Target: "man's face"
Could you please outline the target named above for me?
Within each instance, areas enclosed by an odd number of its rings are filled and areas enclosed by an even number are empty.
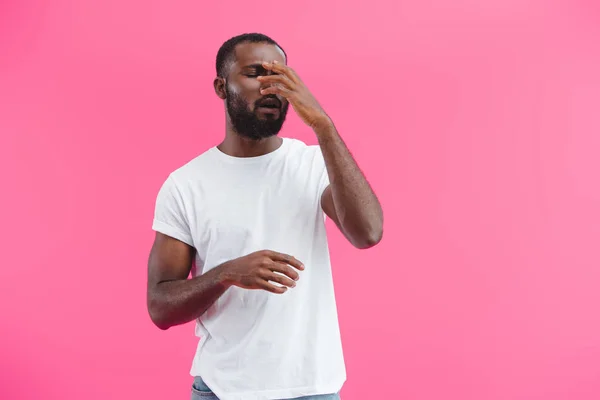
[[[286,99],[281,96],[273,95],[260,95],[261,84],[256,78],[262,75],[272,74],[272,72],[264,69],[262,63],[277,60],[280,64],[285,64],[285,58],[281,49],[274,45],[263,43],[240,43],[235,50],[235,61],[230,67],[226,82],[226,105],[229,118],[235,130],[239,135],[256,140],[262,139],[278,134],[281,129],[286,117],[289,105]]]

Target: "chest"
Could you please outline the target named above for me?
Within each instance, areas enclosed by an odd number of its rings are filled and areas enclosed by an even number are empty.
[[[257,251],[267,249],[292,254],[302,252],[311,240],[315,230],[315,224],[322,220],[322,212],[319,207],[320,195],[317,181],[307,170],[288,168],[279,170],[263,171],[251,171],[239,174],[228,174],[202,184],[197,190],[197,194],[193,204],[193,226],[191,226],[197,251],[197,261],[205,271],[223,262]]]

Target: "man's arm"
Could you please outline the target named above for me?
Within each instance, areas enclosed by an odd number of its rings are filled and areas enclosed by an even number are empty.
[[[379,201],[330,119],[326,118],[322,122],[316,123],[313,127],[318,139],[325,162],[330,183],[322,195],[321,202],[324,211],[336,224],[349,241],[356,247],[362,249],[374,246],[381,240],[383,233],[383,212]]]
[[[335,221],[337,225],[353,245],[358,248],[367,248],[377,244],[381,240],[383,233],[383,215],[381,205],[372,190],[338,133],[333,123],[294,70],[275,61],[262,63],[265,69],[272,70],[274,74],[257,77],[261,85],[261,95],[280,95],[287,99],[301,119],[314,130],[318,138],[325,162],[330,182],[330,186],[324,191],[321,201],[324,212]]]
[[[227,290],[227,286],[222,268],[217,267],[200,276],[191,279],[187,279],[191,269],[195,252],[194,248],[178,240],[157,232],[150,254],[148,264],[147,306],[151,318],[155,325],[164,330],[170,327],[192,321],[200,316]]]
[[[201,316],[230,286],[237,286],[246,289],[260,289],[276,294],[281,294],[294,287],[300,276],[298,272],[304,270],[304,265],[294,257],[289,255],[267,250],[259,251],[226,262],[192,279],[187,279],[191,269],[195,251],[193,247],[161,233],[157,232],[150,254],[148,266],[147,306],[151,318],[155,325],[164,330],[193,320]]]

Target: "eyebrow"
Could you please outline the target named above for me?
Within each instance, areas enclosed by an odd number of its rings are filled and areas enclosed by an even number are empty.
[[[255,64],[250,64],[243,67],[242,66],[242,70],[249,69],[264,69],[263,65],[260,63],[253,63]]]

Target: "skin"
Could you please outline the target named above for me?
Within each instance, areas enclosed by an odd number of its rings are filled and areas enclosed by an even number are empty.
[[[339,134],[332,121],[293,69],[287,66],[283,51],[276,46],[264,43],[243,43],[236,45],[235,58],[226,77],[217,77],[214,81],[215,94],[225,102],[228,91],[244,98],[253,112],[260,118],[277,118],[277,111],[256,109],[256,103],[266,96],[276,96],[283,106],[289,103],[298,115],[315,133],[323,154],[330,182],[322,196],[322,208],[326,215],[333,220],[345,237],[357,248],[364,249],[374,246],[381,240],[383,233],[383,215],[381,205]],[[161,330],[191,321],[199,317],[231,286],[282,293],[295,286],[304,267],[302,262],[289,255],[266,250],[235,259],[218,266],[195,278],[187,279],[195,256],[195,249],[184,243],[157,232],[149,257],[147,295],[148,309],[152,320]],[[282,139],[276,135],[258,140],[248,139],[235,132],[226,108],[226,137],[217,147],[226,154],[237,157],[252,157],[267,154],[277,149],[282,143]]]
[[[213,82],[216,95],[223,100],[227,98],[226,85],[232,93],[240,94],[247,101],[252,111],[255,111],[255,103],[266,96],[259,91],[263,85],[258,78],[262,74],[274,74],[265,68],[264,63],[275,60],[281,63],[285,63],[285,56],[282,50],[277,46],[261,43],[242,43],[236,46],[235,62],[230,67],[227,78],[217,77]],[[282,144],[282,139],[276,135],[260,140],[251,140],[238,135],[233,127],[229,116],[225,108],[226,122],[225,138],[217,147],[226,154],[237,157],[251,157],[263,155],[273,151]],[[281,95],[277,95],[278,100],[284,105],[288,103],[287,99]],[[266,118],[268,116],[259,114],[259,118]]]

